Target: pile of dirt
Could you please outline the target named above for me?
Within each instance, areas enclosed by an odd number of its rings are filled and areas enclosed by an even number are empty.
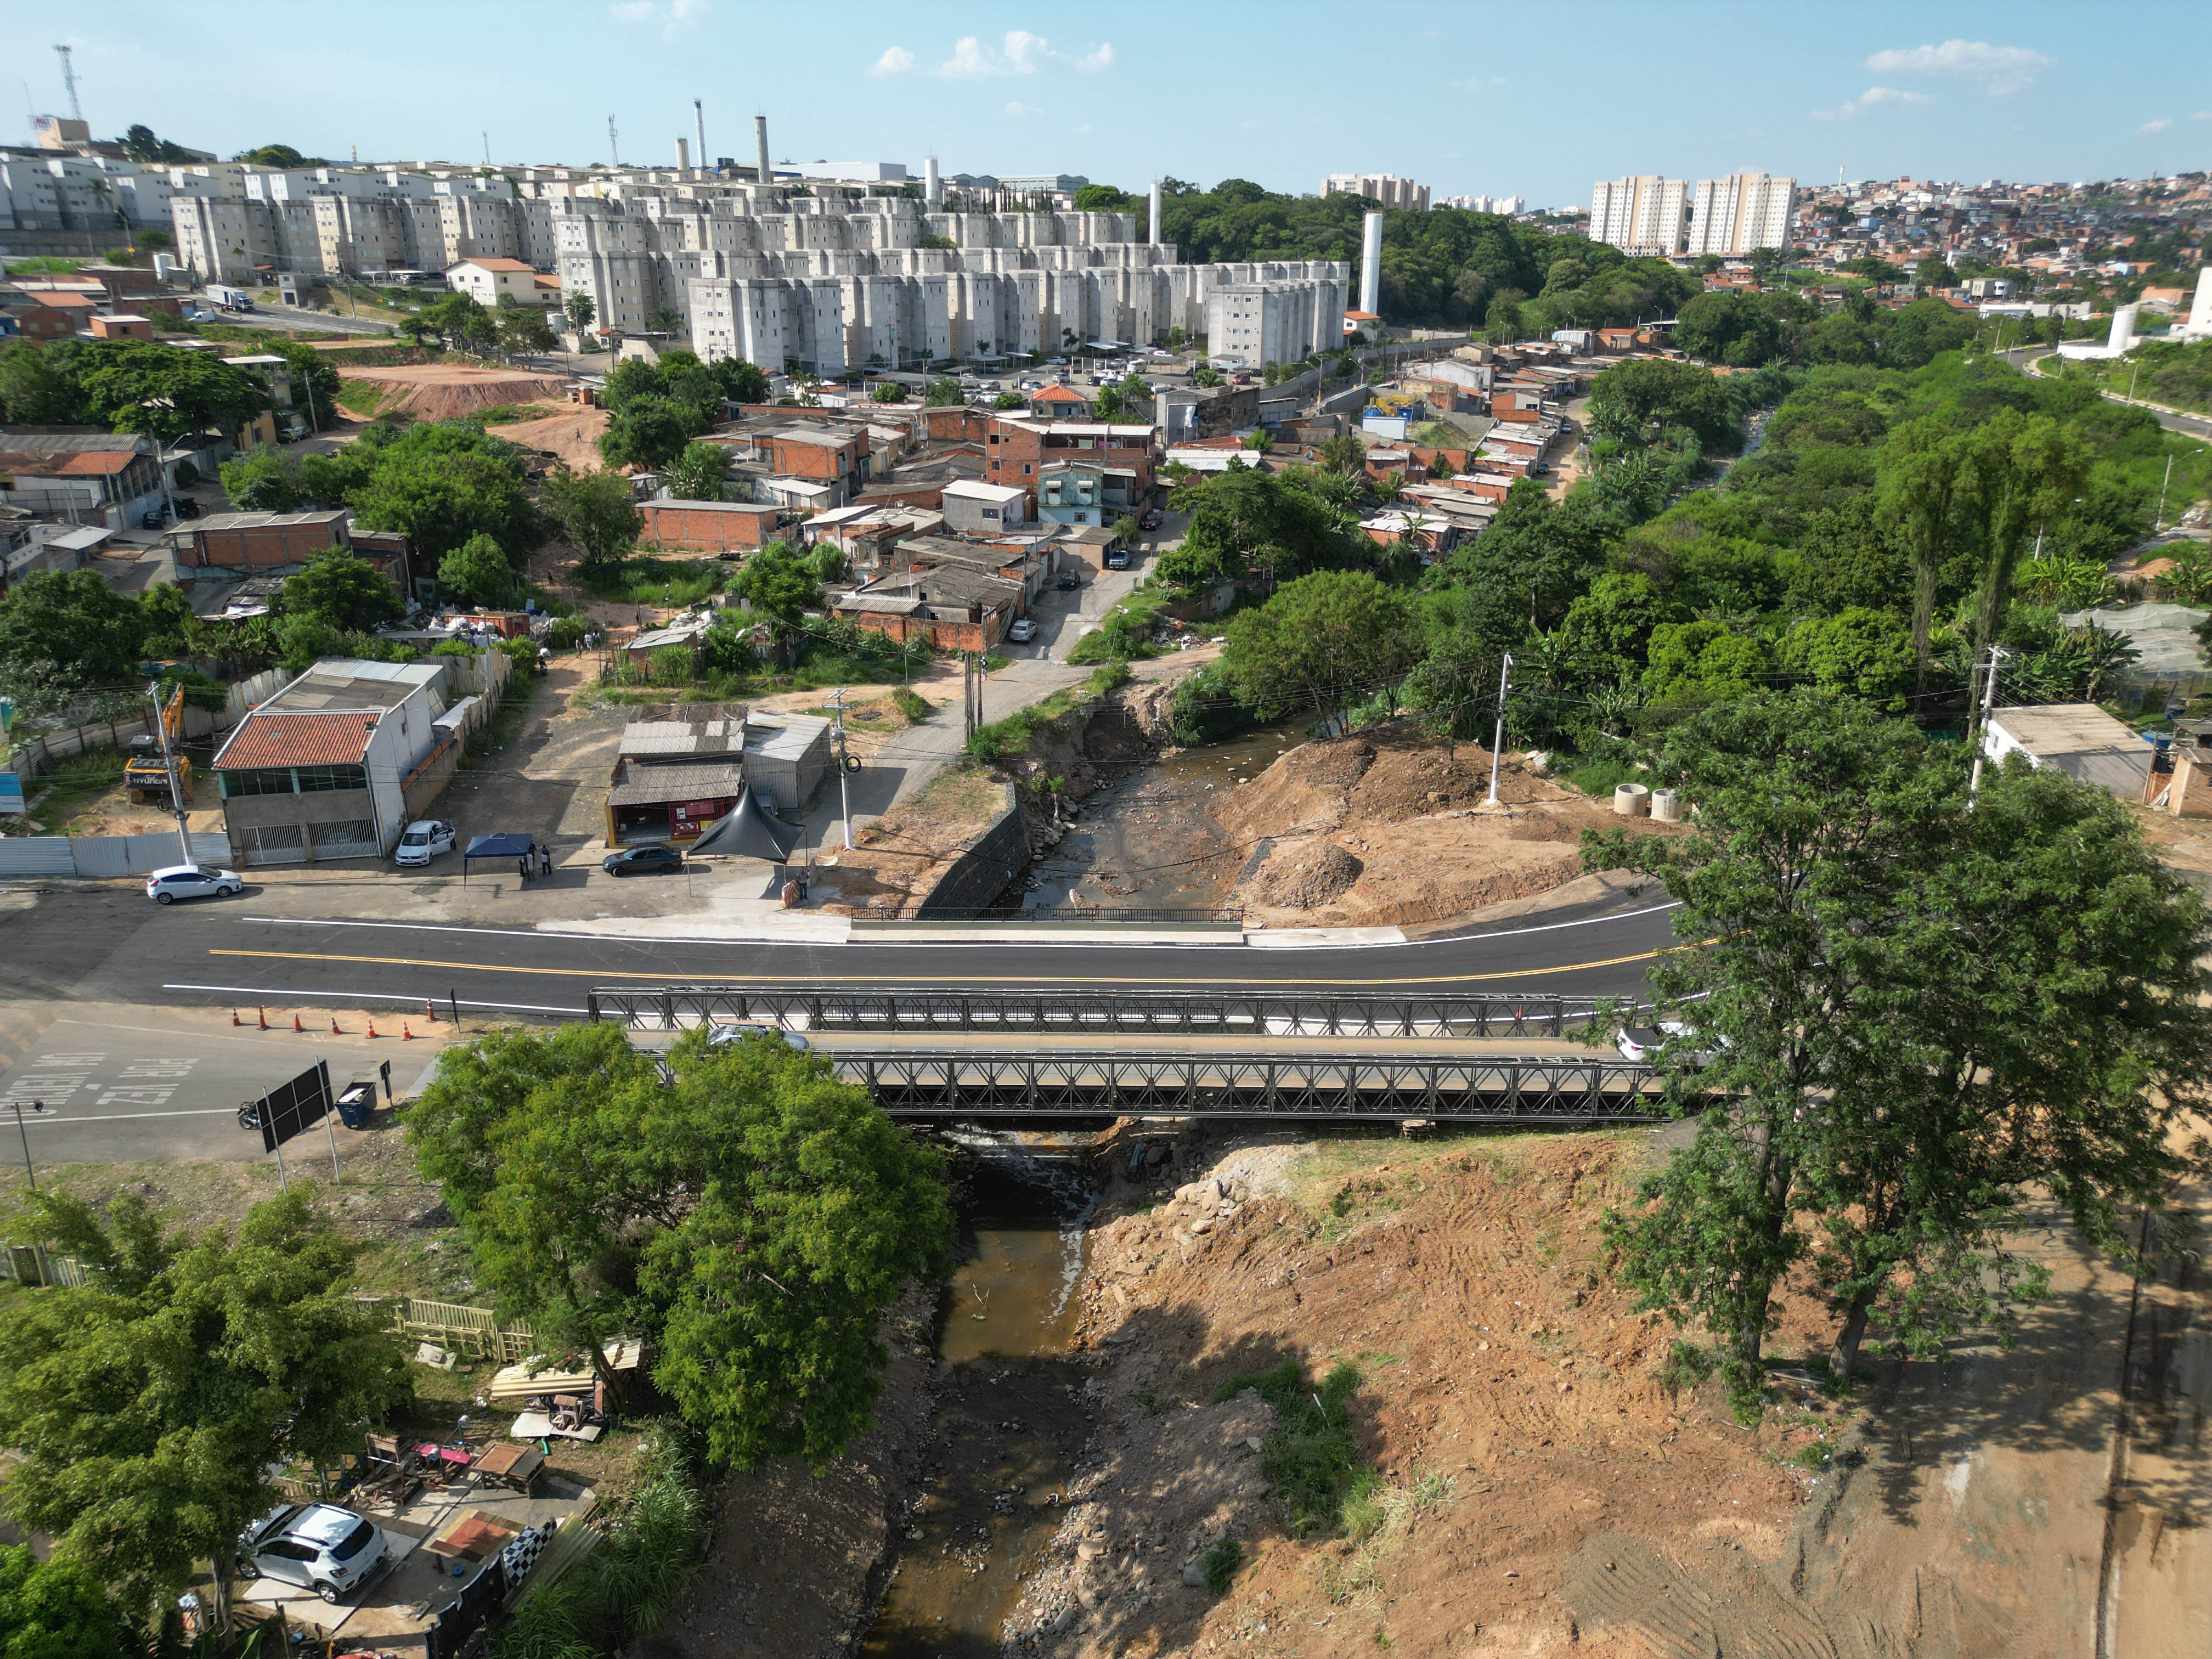
[[[522,447],[550,453],[574,470],[596,470],[605,465],[598,445],[611,418],[607,410],[596,408],[575,408],[534,420],[512,422],[494,428],[495,435]]]
[[[1837,1433],[1836,1413],[1817,1399],[1749,1432],[1729,1421],[1714,1385],[1677,1395],[1662,1379],[1674,1332],[1611,1283],[1598,1218],[1638,1173],[1647,1136],[1632,1132],[1412,1146],[1374,1138],[1237,1146],[1186,1164],[1179,1188],[1109,1188],[1093,1232],[1080,1338],[1092,1354],[1101,1462],[1009,1628],[1008,1652],[1077,1658],[1206,1653],[1237,1641],[1262,1652],[1326,1659],[1378,1647],[1414,1656],[1651,1653],[1640,1633],[1592,1632],[1564,1595],[1577,1549],[1601,1535],[1776,1561],[1814,1479],[1780,1461]],[[1266,1495],[1252,1442],[1267,1438],[1254,1395],[1210,1404],[1225,1383],[1271,1369],[1289,1354],[1316,1379],[1347,1360],[1362,1373],[1352,1414],[1380,1481],[1338,1536],[1294,1540]],[[1224,1528],[1243,1545],[1244,1565],[1218,1600],[1182,1570]],[[1820,1340],[1812,1304],[1788,1304],[1775,1351]],[[1778,1644],[1741,1652],[1818,1651]]]
[[[1013,802],[1012,787],[980,773],[951,769],[857,832],[854,850],[839,854],[834,865],[818,868],[809,908],[877,918],[897,917],[916,905]]]
[[[426,420],[464,418],[487,409],[544,401],[565,403],[571,380],[568,378],[447,363],[362,368],[341,365],[338,371],[346,380],[374,383],[386,389],[375,410],[379,415],[407,412]]]
[[[1487,805],[1492,759],[1486,750],[1446,743],[1409,725],[1394,725],[1293,748],[1255,778],[1209,800],[1212,815],[1235,842],[1255,847],[1236,890],[1249,920],[1271,926],[1385,926],[1437,922],[1486,905],[1546,893],[1581,874],[1581,831],[1620,824],[1612,811],[1510,756],[1498,768],[1498,806]],[[1323,869],[1344,881],[1311,879]]]
[[[1269,906],[1309,910],[1333,902],[1355,884],[1364,868],[1359,859],[1333,842],[1318,840],[1305,843],[1295,852],[1267,860],[1249,889],[1252,895]]]

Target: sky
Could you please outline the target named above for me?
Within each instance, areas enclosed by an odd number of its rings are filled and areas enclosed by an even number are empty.
[[[1449,194],[1521,195],[1533,206],[1587,204],[1593,179],[1638,172],[1695,178],[1753,168],[1813,182],[1907,176],[1969,182],[2089,179],[2212,168],[2212,4],[2187,0],[1949,4],[1819,0],[1328,1],[1117,0],[1111,5],[849,0],[834,7],[710,0],[382,0],[371,6],[221,6],[117,0],[71,8],[0,0],[0,38],[10,40],[18,142],[27,142],[31,113],[68,112],[57,58],[33,42],[72,46],[83,112],[99,137],[141,122],[179,143],[223,155],[274,142],[337,160],[482,161],[520,162],[604,162],[612,113],[624,162],[670,164],[702,99],[711,152],[750,161],[754,114],[767,115],[775,160],[902,161],[917,177],[927,153],[949,173],[1075,173],[1134,191],[1162,174],[1206,185],[1237,176],[1281,191],[1313,192],[1329,172],[1392,172]]]

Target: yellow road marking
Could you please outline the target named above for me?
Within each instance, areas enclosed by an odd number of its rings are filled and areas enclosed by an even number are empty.
[[[1654,951],[1588,962],[1504,971],[1369,981],[1334,978],[1164,978],[1148,976],[1101,976],[1048,979],[1004,975],[836,975],[777,976],[778,983],[793,985],[951,985],[1182,986],[1235,987],[1263,990],[1279,987],[1376,988],[1526,979],[1652,960],[1667,952]],[[714,979],[667,972],[542,967],[370,956],[210,949],[211,956],[410,967],[463,971],[676,983],[715,983]]]

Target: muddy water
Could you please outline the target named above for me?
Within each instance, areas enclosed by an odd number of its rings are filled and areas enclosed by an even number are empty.
[[[1209,908],[1224,902],[1253,849],[1231,842],[1207,810],[1213,798],[1238,783],[1255,777],[1285,752],[1307,740],[1297,726],[1254,728],[1227,742],[1190,750],[1132,769],[1130,775],[1080,803],[1075,820],[1057,846],[1047,849],[1030,869],[1039,886],[1024,896],[1023,908]]]
[[[879,1616],[859,1650],[871,1659],[978,1659],[999,1654],[1002,1624],[1019,1601],[1025,1578],[1036,1569],[1060,1518],[1060,1500],[1091,1429],[1076,1395],[1084,1375],[1063,1356],[1075,1325],[1089,1194],[1055,1163],[1003,1145],[981,1147],[969,1170],[962,1261],[948,1291],[939,1345],[942,1377],[927,1491],[911,1518]]]

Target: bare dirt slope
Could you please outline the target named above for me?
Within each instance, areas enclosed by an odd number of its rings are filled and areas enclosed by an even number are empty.
[[[535,420],[514,422],[497,427],[495,435],[525,447],[545,451],[577,471],[594,470],[605,465],[597,443],[607,428],[611,417],[606,410],[576,408]]]
[[[378,413],[404,411],[431,420],[465,417],[483,410],[541,400],[565,402],[571,381],[568,378],[449,363],[392,367],[341,367],[339,373],[347,380],[377,383],[390,389]]]
[[[1579,875],[1582,830],[1622,824],[1608,809],[1509,756],[1499,770],[1499,807],[1488,806],[1490,752],[1463,744],[1451,755],[1443,741],[1407,725],[1391,725],[1296,747],[1249,781],[1213,799],[1211,812],[1235,843],[1253,846],[1236,890],[1249,918],[1274,926],[1419,924],[1549,890]]]

